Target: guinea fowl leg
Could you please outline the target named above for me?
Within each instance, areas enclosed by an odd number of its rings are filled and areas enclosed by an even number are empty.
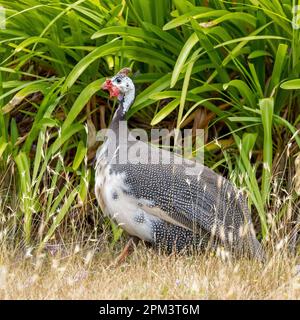
[[[127,243],[121,253],[117,258],[115,261],[115,264],[116,266],[122,264],[131,253],[133,253],[134,250],[138,243],[140,239],[136,237],[132,236]]]

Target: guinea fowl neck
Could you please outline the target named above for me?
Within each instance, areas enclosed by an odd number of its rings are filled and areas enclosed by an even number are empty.
[[[117,136],[119,129],[120,121],[125,121],[125,116],[131,105],[133,104],[134,100],[134,90],[130,90],[132,91],[127,92],[123,97],[119,98],[119,105],[117,109],[114,114],[113,118],[109,127],[109,128],[115,132],[116,136]]]

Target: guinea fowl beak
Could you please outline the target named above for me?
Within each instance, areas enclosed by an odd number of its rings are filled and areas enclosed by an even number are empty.
[[[114,86],[111,80],[109,79],[107,79],[103,84],[101,87],[103,90],[108,90],[110,94],[110,97],[118,97],[120,92],[118,88],[119,87]]]

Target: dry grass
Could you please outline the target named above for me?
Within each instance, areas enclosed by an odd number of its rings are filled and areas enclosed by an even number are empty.
[[[187,256],[171,256],[159,255],[140,244],[136,251],[122,266],[114,267],[112,263],[115,257],[108,248],[99,252],[80,250],[70,255],[58,253],[54,255],[35,257],[31,256],[26,258],[8,255],[2,251],[0,255],[0,299],[300,299],[300,276],[296,274],[296,259],[289,257],[282,253],[274,255],[264,266],[252,261],[223,262],[220,258],[205,255]]]

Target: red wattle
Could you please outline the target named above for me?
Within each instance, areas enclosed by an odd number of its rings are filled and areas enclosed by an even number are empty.
[[[104,90],[108,90],[110,94],[110,97],[116,97],[118,96],[120,91],[119,91],[118,87],[114,86],[111,80],[109,79],[107,79],[102,86],[103,91]]]

